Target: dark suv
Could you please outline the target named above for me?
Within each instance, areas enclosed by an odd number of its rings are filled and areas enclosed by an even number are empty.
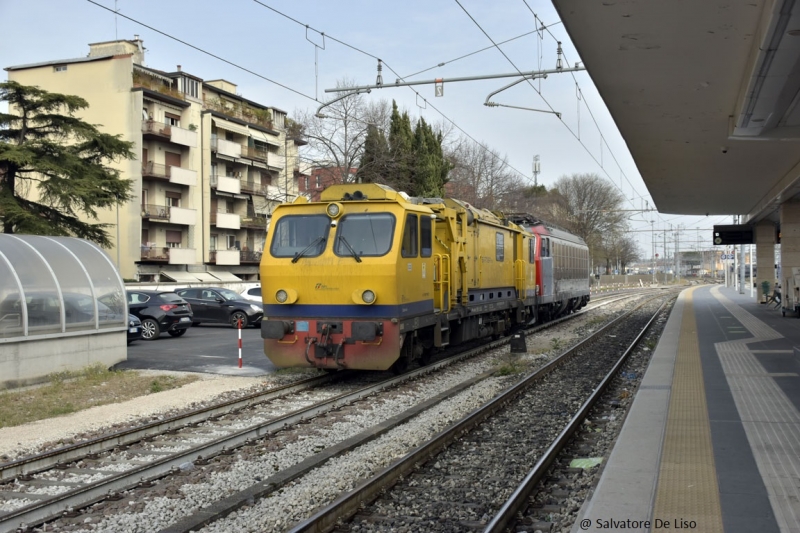
[[[164,330],[172,336],[177,337],[183,335],[192,324],[193,315],[191,306],[182,298],[174,292],[170,291],[144,290],[128,290],[127,297],[130,313],[138,317],[142,322],[142,339],[147,340],[156,340]]]
[[[194,288],[180,289],[175,292],[191,304],[194,315],[194,325],[198,325],[202,322],[217,323],[228,323],[235,328],[241,320],[242,328],[250,325],[260,327],[263,311],[263,306],[254,302],[246,300],[242,295],[229,289],[212,287],[204,287],[202,288]]]

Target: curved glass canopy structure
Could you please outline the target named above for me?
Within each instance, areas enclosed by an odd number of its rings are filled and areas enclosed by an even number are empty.
[[[0,343],[15,340],[83,334],[125,328],[127,324],[127,308],[124,283],[113,263],[103,250],[91,242],[79,238],[0,234]]]

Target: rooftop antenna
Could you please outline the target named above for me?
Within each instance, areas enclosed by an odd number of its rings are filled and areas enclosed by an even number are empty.
[[[115,40],[118,40],[118,32],[117,23],[118,19],[117,14],[119,12],[117,4],[118,0],[115,0],[115,11],[114,9],[115,17]]]
[[[540,157],[537,153],[533,159],[532,171],[534,179],[534,187],[538,187],[538,176],[540,172]]]

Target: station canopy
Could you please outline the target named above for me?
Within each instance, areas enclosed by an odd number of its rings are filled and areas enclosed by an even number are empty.
[[[0,234],[0,343],[15,339],[23,340],[35,337],[85,334],[112,329],[124,329],[127,324],[127,308],[124,283],[112,261],[103,250],[91,242],[79,238]]]

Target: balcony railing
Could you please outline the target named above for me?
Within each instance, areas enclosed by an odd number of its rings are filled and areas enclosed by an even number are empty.
[[[169,247],[141,246],[141,259],[151,261],[160,261],[169,262]]]
[[[262,254],[262,252],[258,251],[239,251],[240,259],[240,263],[260,263]]]
[[[243,177],[240,181],[241,181],[240,189],[242,193],[259,194],[257,195],[267,196],[267,186],[263,185],[259,182],[249,181]]]
[[[148,134],[152,134],[170,138],[171,134],[171,126],[165,123],[152,120],[147,120],[142,123],[142,129],[143,133]]]
[[[268,151],[264,149],[259,148],[246,145],[242,145],[242,149],[241,153],[242,157],[246,157],[250,159],[254,159],[259,160],[266,162],[268,157]]]
[[[153,219],[162,219],[169,220],[170,216],[170,206],[162,206],[151,204],[142,204],[142,212],[141,214],[142,218]]]
[[[157,164],[152,162],[142,163],[142,176],[145,177],[156,178],[169,179],[170,175],[170,170],[171,166],[169,166],[162,164]]]
[[[254,216],[252,217],[248,216],[241,219],[240,226],[246,228],[253,228],[266,230],[266,217],[258,217]]]
[[[243,120],[250,123],[260,125],[269,129],[273,129],[273,124],[270,112],[267,110],[254,108],[244,104],[235,104],[234,106],[224,103],[220,100],[215,98],[206,98],[204,102],[205,107],[223,114]]]

